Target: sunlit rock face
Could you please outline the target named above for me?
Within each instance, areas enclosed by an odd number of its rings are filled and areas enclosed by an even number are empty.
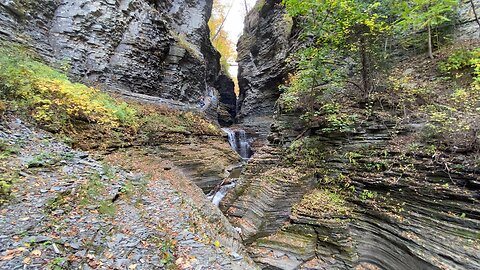
[[[476,20],[474,11],[472,7],[472,3],[474,5],[478,17],[480,10],[480,0],[473,0],[471,1],[466,1],[460,6],[458,20],[457,25],[454,30],[454,35],[456,39],[467,40],[480,37],[480,33],[478,21]]]
[[[212,1],[198,0],[173,0],[165,1],[123,0],[119,1],[111,0],[98,1],[90,0],[52,0],[48,1],[2,1],[0,8],[0,38],[4,40],[16,41],[32,47],[44,58],[52,64],[69,71],[71,76],[85,82],[104,85],[108,88],[125,92],[131,92],[193,103],[208,92],[207,87],[213,86],[219,71],[219,56],[210,43],[207,22],[211,14]]]

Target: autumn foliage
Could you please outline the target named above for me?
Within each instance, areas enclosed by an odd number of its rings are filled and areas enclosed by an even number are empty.
[[[221,64],[224,71],[228,74],[229,66],[228,61],[234,61],[236,56],[236,51],[235,46],[229,38],[228,34],[224,28],[225,22],[228,16],[231,7],[227,7],[226,5],[222,4],[220,0],[214,0],[213,7],[212,15],[208,24],[210,29],[210,38],[215,48],[220,52],[221,56]]]

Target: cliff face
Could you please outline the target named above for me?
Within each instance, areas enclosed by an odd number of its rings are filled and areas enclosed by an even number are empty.
[[[269,115],[275,111],[275,103],[280,93],[278,87],[291,68],[285,65],[286,57],[299,46],[294,40],[295,34],[280,33],[278,25],[286,16],[277,2],[267,1],[249,14],[244,34],[239,43],[240,84],[241,88],[239,119],[248,128],[257,128],[263,138],[268,133],[268,142],[257,150],[254,156],[248,163],[237,187],[226,196],[220,207],[233,224],[239,229],[253,259],[265,269],[390,269],[397,270],[420,269],[480,269],[478,252],[480,230],[479,201],[480,179],[475,154],[421,151],[416,147],[425,147],[412,140],[420,135],[418,125],[399,127],[383,119],[372,117],[355,127],[355,132],[328,136],[314,130],[305,133],[297,115],[277,115],[275,120]],[[461,8],[461,16],[454,32],[456,40],[478,38],[478,28],[468,3]],[[308,162],[300,153],[304,150],[310,154],[316,167],[309,174],[296,162]],[[290,143],[303,136],[306,142],[289,154]],[[338,187],[348,186],[350,191],[344,194]],[[375,108],[385,113],[385,108]]]
[[[215,84],[215,88],[219,91],[219,102],[220,102],[218,110],[218,118],[220,125],[225,126],[230,126],[235,122],[236,112],[237,97],[235,93],[232,89],[235,87],[234,83],[231,78],[222,72],[222,74],[218,78]]]
[[[397,129],[394,123],[387,123],[378,119],[372,119],[357,127],[356,132],[346,135],[335,134],[328,136],[313,132],[308,138],[309,151],[317,151],[323,158],[317,162],[315,173],[306,173],[297,166],[287,165],[282,147],[276,146],[273,142],[294,140],[299,134],[285,127],[292,123],[293,116],[284,115],[276,120],[275,129],[270,136],[272,143],[260,149],[249,163],[239,185],[225,199],[222,206],[233,225],[241,229],[243,238],[253,259],[266,269],[303,269],[387,269],[398,270],[421,269],[480,269],[478,252],[480,227],[479,198],[480,178],[474,156],[461,154],[426,153],[412,148],[411,140],[418,127],[414,126]],[[297,153],[293,153],[295,162],[301,162],[304,157]],[[344,193],[336,187],[349,184],[349,191]]]
[[[286,80],[288,73],[294,70],[294,66],[287,62],[288,57],[302,46],[302,42],[297,41],[298,29],[295,22],[285,13],[280,0],[265,0],[258,3],[247,16],[245,23],[244,33],[241,37],[237,46],[238,54],[240,95],[238,102],[238,113],[237,118],[239,123],[243,124],[252,136],[264,139],[268,133],[275,109],[275,104],[280,94],[278,86]],[[464,3],[461,7],[454,33],[455,39],[470,39],[478,36],[478,26],[470,3]],[[476,0],[474,5],[480,10],[480,1]]]
[[[129,92],[193,103],[200,97],[208,95],[208,88],[213,87],[219,73],[219,56],[210,43],[207,23],[212,9],[212,1],[190,0],[149,1],[143,0],[107,0],[97,1],[89,0],[7,1],[0,2],[0,39],[19,42],[32,47],[44,58],[56,67],[66,67],[74,78],[85,82],[104,85],[108,88],[124,92]]]
[[[255,132],[254,136],[265,138],[272,120],[275,103],[280,94],[278,87],[283,82],[291,68],[286,64],[286,60],[290,53],[295,47],[293,25],[292,19],[288,17],[280,4],[281,0],[265,0],[258,3],[247,16],[245,23],[244,33],[240,39],[238,45],[239,78],[240,92],[238,104],[238,119],[251,133]]]

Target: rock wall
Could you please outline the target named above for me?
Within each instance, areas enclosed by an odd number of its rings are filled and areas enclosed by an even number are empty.
[[[310,175],[297,170],[296,162],[304,162],[302,155],[290,165],[285,161],[285,154],[274,142],[290,142],[300,133],[284,128],[292,121],[292,117],[282,116],[275,124],[276,129],[271,135],[271,144],[262,148],[248,165],[241,184],[228,195],[221,206],[235,227],[241,228],[243,238],[253,259],[265,269],[382,269],[397,270],[420,269],[480,269],[478,248],[480,248],[480,180],[478,164],[472,156],[467,155],[426,152],[417,149],[418,145],[411,141],[418,127],[414,126],[397,129],[391,124],[373,118],[359,126],[355,132],[347,135],[334,134],[327,136],[314,132],[310,133],[311,149],[320,149],[322,158]],[[342,191],[339,187],[349,187]]]
[[[255,155],[248,163],[237,186],[223,200],[221,208],[233,224],[239,229],[252,257],[264,269],[391,269],[396,270],[419,269],[479,269],[480,219],[478,208],[480,204],[478,165],[472,155],[427,152],[409,148],[419,146],[409,140],[419,134],[416,126],[397,128],[379,119],[370,119],[359,126],[356,132],[347,135],[335,134],[327,136],[315,132],[305,133],[296,115],[280,115],[274,122],[275,103],[280,94],[278,86],[293,68],[284,63],[290,53],[298,49],[299,43],[295,41],[295,24],[291,29],[279,1],[259,1],[247,17],[245,31],[238,44],[240,94],[238,119],[252,135],[269,140],[257,144]],[[287,161],[285,147],[301,134],[314,142],[307,149],[319,152],[317,168],[311,172],[299,171],[295,163],[305,158],[298,153]],[[465,2],[461,8],[460,15],[454,34],[456,39],[473,39],[478,37],[479,30],[469,3]],[[350,187],[349,193],[335,189],[338,185]],[[480,1],[474,0],[478,10]]]
[[[219,91],[219,102],[220,102],[218,110],[218,119],[221,126],[229,126],[234,124],[236,116],[237,96],[233,90],[235,86],[233,80],[227,75],[222,73],[218,78],[215,84],[215,88]]]
[[[294,20],[286,14],[280,0],[264,0],[256,2],[258,3],[246,17],[244,33],[239,40],[238,47],[239,78],[240,92],[238,103],[238,120],[250,133],[254,137],[263,139],[267,137],[275,108],[275,104],[280,94],[279,85],[285,81],[289,72],[294,71],[294,66],[286,61],[290,54],[298,50],[303,45],[297,38],[299,30]],[[468,39],[477,38],[480,34],[480,30],[469,2],[462,3],[456,23],[458,24],[453,32],[456,39]],[[473,0],[479,14],[480,12],[480,0]]]
[[[244,32],[240,39],[237,47],[238,53],[240,94],[238,104],[238,121],[255,137],[265,138],[272,120],[275,103],[280,94],[278,87],[283,82],[291,68],[286,64],[286,60],[290,53],[295,47],[294,42],[293,20],[287,16],[279,0],[259,1],[246,18]]]
[[[210,43],[207,23],[212,9],[212,1],[196,0],[176,0],[158,1],[136,0],[48,0],[44,1],[2,0],[0,4],[0,39],[19,42],[32,47],[44,58],[56,67],[68,67],[71,77],[92,84],[102,84],[107,88],[124,92],[130,92],[190,103],[196,103],[200,97],[208,95],[208,86],[214,86],[219,72],[219,56]]]
[[[456,39],[462,39],[467,40],[480,37],[480,26],[476,20],[474,11],[472,7],[472,2],[478,15],[480,17],[480,0],[474,0],[471,2],[469,1],[464,2],[461,6],[459,12],[458,25],[454,32]]]

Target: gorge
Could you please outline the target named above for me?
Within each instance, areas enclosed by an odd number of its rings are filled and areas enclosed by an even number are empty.
[[[391,56],[373,72],[375,88],[364,93],[358,90],[361,79],[361,65],[352,57],[342,57],[335,70],[345,72],[348,81],[331,92],[322,90],[335,82],[308,81],[308,94],[295,90],[291,99],[288,89],[300,76],[304,59],[295,57],[316,42],[313,35],[305,35],[302,18],[292,16],[284,0],[259,0],[246,16],[244,30],[237,46],[239,94],[235,94],[233,80],[221,66],[219,52],[213,47],[208,23],[214,2],[210,0],[76,0],[48,0],[44,1],[4,0],[0,2],[0,259],[0,269],[380,269],[391,270],[430,269],[480,269],[480,176],[477,90],[479,31],[474,7],[480,7],[480,1],[461,2],[451,22],[435,29],[435,60],[426,56],[422,43],[426,30],[399,37],[390,34],[381,37],[380,52],[390,51]],[[472,66],[440,71],[458,50],[473,51]],[[43,81],[41,76],[50,76],[56,72],[67,73],[68,77],[56,76]],[[328,97],[310,95],[319,89]],[[106,92],[108,102],[96,100]],[[89,86],[70,85],[66,80]],[[77,96],[68,89],[81,89]],[[466,111],[465,119],[455,113]],[[469,128],[454,125],[466,122]],[[48,116],[39,115],[44,107]]]

